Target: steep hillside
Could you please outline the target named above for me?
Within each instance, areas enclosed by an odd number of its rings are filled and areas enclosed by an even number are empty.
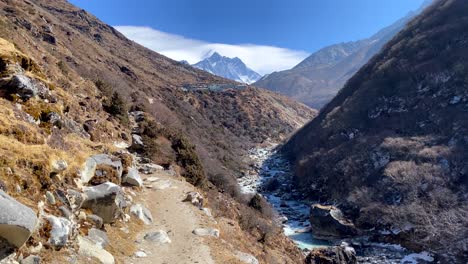
[[[437,2],[416,19],[385,46],[383,50],[358,72],[323,110],[319,116],[294,135],[282,149],[295,164],[297,183],[310,198],[325,203],[338,205],[365,235],[367,229],[378,240],[399,243],[415,250],[427,250],[437,253],[443,263],[457,263],[466,258],[468,215],[467,199],[468,169],[467,113],[468,109],[468,35],[466,29],[468,25],[468,2],[460,0],[445,0]],[[448,259],[457,255],[458,260]]]
[[[353,42],[349,42],[332,45],[324,48],[311,55],[295,67],[289,70],[273,73],[256,82],[254,86],[265,88],[288,96],[298,101],[317,109],[321,108],[332,99],[343,86],[348,79],[350,78],[366,63],[394,36],[404,27],[406,23],[422,10],[422,7],[420,11],[410,13],[406,16],[393,24],[381,30],[370,38]],[[426,2],[423,7],[428,6]]]
[[[243,61],[238,58],[229,58],[221,55],[216,52],[214,52],[211,56],[193,65],[195,67],[213,74],[219,76],[236,81],[243,83],[250,84],[256,81],[262,77],[254,71],[246,66]]]
[[[289,99],[264,90],[248,87],[237,89],[238,84],[171,60],[130,41],[121,34],[88,13],[60,0],[23,1],[17,0],[1,0],[0,5],[0,102],[1,106],[0,127],[2,146],[0,153],[1,168],[0,187],[6,193],[32,209],[42,223],[44,214],[60,216],[67,207],[65,200],[44,205],[45,197],[63,198],[66,193],[82,192],[106,181],[119,185],[124,183],[116,176],[114,162],[120,161],[125,169],[129,169],[126,146],[139,158],[133,160],[144,170],[162,167],[142,164],[150,162],[159,164],[173,175],[180,175],[203,191],[219,222],[230,221],[232,228],[239,227],[241,216],[248,211],[252,217],[258,213],[245,204],[232,183],[249,163],[246,154],[250,147],[267,140],[280,140],[314,116],[316,112]],[[276,256],[284,262],[291,263],[301,259],[302,255],[280,232],[271,239],[263,237],[279,230],[270,220],[258,215],[259,223],[263,223],[261,231],[254,225],[237,229],[236,236],[244,241],[245,248],[255,249],[254,255],[262,262]],[[36,230],[20,253],[32,254],[31,247],[46,247],[39,255],[48,260],[65,256],[76,249],[75,239],[55,256],[49,240],[51,226],[43,225],[40,230]],[[117,259],[134,254],[123,248],[135,237],[118,230],[126,220],[119,219],[119,224],[104,227],[113,238],[117,236],[127,237],[127,242],[115,245],[112,252]],[[99,173],[102,178],[83,183],[80,179],[87,170],[88,163],[96,159],[108,163],[105,170]],[[78,207],[69,220],[82,226],[73,226],[73,239],[78,234],[85,235],[89,226],[81,218],[74,222],[80,213],[89,214]],[[127,189],[124,184],[124,192],[135,194],[141,187]],[[130,223],[130,232],[139,228]],[[1,247],[0,256],[5,253]],[[109,156],[92,156],[96,154]]]
[[[51,64],[66,70],[68,68],[79,76],[89,80],[101,80],[123,95],[132,104],[140,108],[144,108],[162,124],[188,132],[200,151],[215,152],[220,151],[216,144],[223,142],[235,147],[240,139],[235,135],[241,132],[236,129],[230,129],[219,124],[215,125],[202,114],[200,106],[205,99],[202,92],[187,91],[182,87],[191,86],[205,87],[209,84],[236,85],[231,81],[222,79],[171,60],[130,41],[112,28],[102,23],[84,10],[79,10],[62,1],[39,1],[37,5],[26,2],[9,11],[4,11],[7,19],[15,24],[17,34],[10,34],[5,27],[3,36],[17,44],[23,50],[28,50],[38,63],[49,68]],[[248,89],[244,92],[259,99],[268,110],[270,105],[268,101],[275,100],[282,102],[270,110],[280,113],[296,109],[297,113],[287,119],[279,119],[276,129],[292,132],[301,123],[313,116],[312,110],[276,95],[257,89]],[[269,129],[265,129],[255,123],[245,124],[246,129],[257,129],[261,131],[255,136],[278,138],[287,134],[279,134]],[[213,93],[210,100],[222,99],[226,96],[237,96],[237,93],[224,92]],[[251,105],[247,108],[241,108],[252,113],[257,111],[255,105]],[[250,138],[241,140],[247,143],[256,142]],[[29,14],[29,9],[37,9],[36,14]],[[227,159],[234,159],[234,155],[227,154]],[[215,119],[224,122],[220,116]],[[233,147],[233,152],[241,148]],[[216,111],[214,115],[224,113]],[[14,1],[9,4],[14,7]]]

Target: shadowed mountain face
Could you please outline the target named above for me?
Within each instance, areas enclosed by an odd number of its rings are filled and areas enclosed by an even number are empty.
[[[229,58],[221,55],[216,52],[214,52],[211,56],[193,65],[193,66],[197,68],[208,72],[212,74],[243,83],[250,84],[256,81],[262,77],[254,71],[246,66],[239,58]]]
[[[413,12],[389,26],[383,29],[371,37],[367,39],[351,42],[342,43],[323,48],[307,58],[292,69],[279,72],[275,72],[266,76],[255,83],[256,86],[268,89],[283,94],[312,107],[317,109],[321,108],[332,99],[343,86],[347,80],[353,76],[370,58],[380,51],[382,47],[404,27],[406,23],[422,10],[422,9],[417,12]],[[422,6],[426,6],[431,2],[429,1]]]
[[[294,135],[282,149],[295,164],[296,182],[310,198],[339,205],[361,230],[379,230],[373,234],[382,241],[402,244],[416,250],[424,249],[434,251],[443,259],[442,263],[459,263],[449,257],[457,256],[459,261],[466,258],[468,215],[467,195],[468,179],[468,72],[468,2],[461,0],[445,0],[436,2],[385,46],[382,51],[360,70],[322,111],[319,116]]]

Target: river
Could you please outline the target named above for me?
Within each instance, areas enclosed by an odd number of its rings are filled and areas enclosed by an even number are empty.
[[[243,193],[258,193],[265,197],[278,213],[278,221],[281,222],[285,234],[301,249],[306,252],[317,248],[329,246],[331,242],[315,239],[310,229],[309,219],[310,207],[310,201],[304,200],[300,192],[294,188],[292,180],[293,173],[289,162],[279,154],[275,152],[276,143],[249,150],[249,156],[254,162],[251,170],[247,171],[245,176],[239,179],[238,182]],[[358,238],[352,244],[357,249],[359,263],[366,263],[403,264],[430,263],[433,259],[431,255],[426,252],[415,253],[410,252],[398,245],[365,242],[365,238]],[[277,183],[275,188],[268,188],[274,178]]]

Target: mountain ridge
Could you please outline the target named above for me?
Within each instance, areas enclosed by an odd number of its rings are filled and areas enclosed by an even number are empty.
[[[464,29],[468,23],[468,3],[461,0],[439,0],[412,21],[400,32],[375,56],[351,78],[334,99],[323,108],[318,117],[294,134],[282,148],[283,153],[294,163],[297,186],[312,200],[338,206],[346,217],[357,227],[361,233],[381,242],[399,244],[419,252],[424,250],[435,254],[441,263],[462,263],[466,256],[466,227],[468,223],[467,195],[468,191],[467,156],[468,142],[464,136],[468,131],[468,124],[465,117],[468,109],[468,79],[466,45],[468,37]]]
[[[225,56],[221,56],[218,52],[209,52],[212,54],[198,63],[191,65],[197,68],[208,72],[215,75],[239,82],[249,84],[253,83],[262,77],[259,74],[247,67],[243,61],[237,57],[231,58]]]
[[[333,98],[346,82],[351,77],[374,55],[400,30],[418,13],[432,1],[426,1],[417,12],[410,12],[404,17],[398,20],[392,24],[380,30],[369,38],[361,40],[336,44],[325,47],[314,53],[290,70],[272,73],[267,77],[258,81],[253,85],[264,88],[286,95],[311,107],[316,109],[320,109]]]

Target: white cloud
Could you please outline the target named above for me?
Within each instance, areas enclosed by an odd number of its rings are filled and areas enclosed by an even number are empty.
[[[192,64],[196,63],[206,57],[211,52],[216,51],[224,56],[231,57],[239,57],[248,66],[262,75],[277,71],[289,69],[293,67],[306,58],[309,54],[305,52],[270,46],[247,44],[234,45],[217,43],[211,43],[203,41],[186,38],[182,36],[163,32],[148,27],[126,26],[115,26],[116,29],[132,40],[146,47],[175,60],[185,60]]]

